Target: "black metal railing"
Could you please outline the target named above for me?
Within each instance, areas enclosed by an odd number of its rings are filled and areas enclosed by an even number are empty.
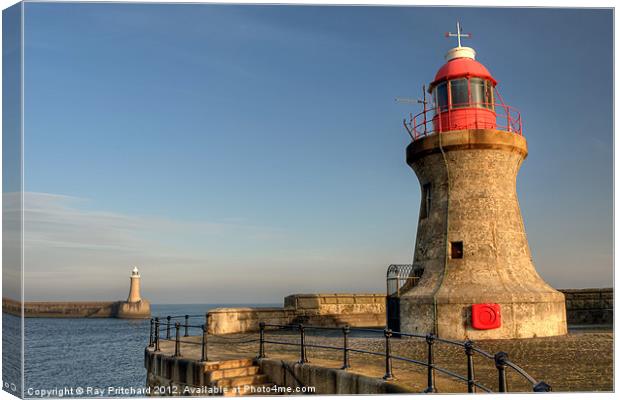
[[[252,333],[252,339],[243,338],[239,339],[218,335],[212,335],[208,339],[208,315],[180,315],[151,318],[150,325],[149,343],[148,348],[154,348],[155,353],[161,351],[160,340],[174,341],[173,357],[183,357],[183,345],[196,346],[200,346],[200,362],[209,361],[208,354],[208,349],[210,344],[224,344],[228,345],[260,342],[255,333]],[[190,318],[204,318],[204,324],[190,324]],[[200,337],[200,341],[194,341],[182,338],[191,336],[196,337]],[[181,323],[179,320],[185,320]]]
[[[182,357],[181,345],[184,344],[201,347],[201,356],[200,361],[204,362],[208,360],[207,323],[207,315],[181,315],[179,316],[166,316],[161,319],[157,317],[150,320],[150,328],[149,341],[148,348],[154,348],[154,352],[160,352],[161,330],[163,326],[165,330],[165,340],[171,340],[171,329],[175,329],[174,340],[174,357]],[[189,341],[181,339],[181,327],[184,330],[183,337],[190,337],[189,330],[192,329],[194,330],[199,329],[201,339],[200,342]],[[205,317],[205,324],[193,325],[189,323],[189,318],[198,318]],[[185,320],[183,324],[177,320],[181,318]]]
[[[418,265],[406,264],[392,264],[388,266],[386,276],[387,296],[400,296],[401,293],[417,285],[425,269]]]
[[[490,388],[476,379],[474,359],[475,354],[494,362],[497,373],[497,386],[499,392],[508,392],[507,370],[511,369],[530,383],[533,392],[551,392],[551,386],[544,382],[536,380],[520,367],[508,359],[507,353],[503,352],[491,354],[475,346],[474,342],[470,340],[463,342],[441,338],[431,334],[424,335],[393,331],[389,329],[353,328],[348,326],[340,327],[306,326],[302,324],[288,325],[259,323],[258,337],[234,339],[219,343],[233,344],[254,343],[258,342],[258,359],[266,358],[266,344],[272,344],[299,347],[299,364],[308,363],[308,348],[340,351],[342,355],[342,370],[351,368],[350,354],[354,353],[382,357],[385,364],[384,380],[394,380],[393,365],[394,360],[416,365],[426,369],[427,382],[424,392],[429,393],[437,392],[435,372],[437,372],[466,384],[468,393],[475,393],[478,389],[484,392],[493,392]],[[178,316],[157,317],[150,320],[149,348],[154,348],[153,352],[161,352],[160,340],[174,341],[174,357],[183,357],[182,345],[200,346],[201,350],[200,362],[208,361],[208,328],[206,315],[182,315]],[[465,376],[437,365],[435,361],[435,347],[438,343],[462,348],[466,361],[467,374]],[[426,360],[419,360],[392,353],[392,343],[395,338],[414,338],[423,339],[426,345]],[[383,352],[351,347],[349,340],[352,332],[359,332],[382,335],[385,344]],[[341,332],[342,346],[335,346],[324,344],[308,343],[306,339],[307,330]],[[268,340],[266,333],[270,331],[280,331],[283,330],[296,332],[299,341]],[[194,330],[200,337],[200,341],[181,340],[181,329],[184,337],[190,336],[190,330]],[[195,325],[189,324],[189,318],[205,317],[205,324]],[[212,334],[212,338],[226,338]],[[166,330],[162,339],[162,328]],[[174,328],[174,339],[170,334]],[[178,321],[184,318],[184,324]]]
[[[259,325],[259,347],[258,358],[266,358],[266,344],[274,344],[299,347],[299,363],[303,364],[308,362],[307,348],[327,349],[342,351],[343,363],[342,369],[350,368],[350,353],[356,353],[383,357],[385,364],[385,374],[383,379],[388,380],[394,379],[393,368],[393,360],[401,361],[426,368],[427,382],[425,392],[430,393],[437,392],[435,373],[437,372],[466,384],[468,393],[474,393],[479,389],[485,392],[493,392],[490,388],[484,385],[475,378],[474,353],[486,359],[494,361],[497,372],[498,392],[508,392],[508,386],[506,377],[508,367],[529,382],[534,392],[546,392],[551,391],[551,386],[542,381],[538,381],[532,377],[520,367],[509,360],[507,353],[503,352],[492,354],[476,347],[473,342],[469,340],[464,342],[440,338],[432,334],[423,335],[400,332],[394,332],[389,329],[376,329],[341,327],[322,327],[314,326],[269,324],[262,322]],[[467,376],[464,376],[435,364],[434,348],[437,343],[461,347],[466,357]],[[426,360],[418,360],[394,354],[392,350],[392,342],[395,335],[399,337],[424,339],[426,346]],[[374,351],[350,347],[349,338],[351,332],[361,332],[382,334],[385,341],[384,352]],[[342,332],[342,346],[334,346],[322,344],[308,344],[306,340],[306,333],[308,329],[338,331]],[[273,328],[277,330],[297,330],[299,337],[299,341],[294,342],[278,340],[268,340],[265,333],[271,330],[267,328]]]

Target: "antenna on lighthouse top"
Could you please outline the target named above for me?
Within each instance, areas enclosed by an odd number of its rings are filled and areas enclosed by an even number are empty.
[[[473,34],[469,33],[463,33],[462,28],[459,21],[457,19],[456,26],[456,33],[446,32],[445,37],[456,37],[458,46],[448,51],[445,57],[447,61],[457,58],[468,58],[475,59],[476,53],[474,49],[469,47],[465,47],[461,45],[461,38],[471,38]]]

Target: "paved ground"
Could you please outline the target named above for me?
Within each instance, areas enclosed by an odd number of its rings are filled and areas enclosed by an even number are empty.
[[[574,327],[569,335],[561,337],[514,340],[490,340],[476,342],[478,347],[492,354],[501,351],[507,352],[511,360],[536,379],[549,383],[555,391],[613,391],[613,333],[610,327],[598,327],[580,328]],[[256,357],[258,350],[257,334],[236,334],[221,336],[209,336],[208,354],[210,360]],[[392,362],[396,382],[414,391],[422,391],[426,386],[426,368],[396,360]],[[435,364],[462,375],[466,375],[465,353],[461,347],[439,343],[435,347]],[[384,356],[351,353],[351,371],[380,378],[385,372]],[[426,343],[421,339],[401,339],[392,339],[392,355],[426,361]],[[475,359],[476,380],[493,390],[497,391],[497,372],[493,361],[477,355]],[[384,338],[378,333],[355,333],[349,340],[349,347],[357,349],[363,349],[380,353],[384,352]],[[314,364],[338,368],[342,365],[342,350],[309,348],[307,354],[309,361]],[[323,331],[307,331],[306,344],[342,347],[342,339],[339,333],[327,333]],[[270,358],[299,360],[299,347],[266,343],[266,355]],[[436,377],[438,392],[463,392],[467,390],[464,384],[437,372]],[[509,391],[531,391],[530,383],[514,371],[508,370]],[[200,342],[198,337],[183,338],[182,351],[184,357],[200,359],[200,346],[189,344]],[[278,331],[266,333],[266,340],[277,342],[298,342],[298,333]],[[161,348],[164,353],[173,352],[175,343],[161,340]]]

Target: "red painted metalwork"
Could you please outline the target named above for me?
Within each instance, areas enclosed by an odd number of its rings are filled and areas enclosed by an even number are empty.
[[[463,104],[461,108],[455,108],[455,105],[440,112],[439,108],[436,104],[433,108],[426,109],[403,123],[414,141],[429,135],[442,132],[465,129],[494,129],[512,132],[518,135],[522,135],[522,119],[519,111],[512,107],[506,105],[502,103],[473,103]],[[501,100],[501,97],[496,92],[497,98]]]
[[[483,108],[472,106],[468,103],[466,108],[451,109],[434,116],[432,121],[434,130],[439,132],[467,129],[496,129],[496,114],[493,109]]]
[[[404,121],[404,125],[413,140],[432,134],[450,131],[470,129],[494,129],[508,131],[522,136],[522,122],[520,114],[516,109],[506,105],[495,87],[497,83],[485,66],[472,58],[466,57],[453,58],[443,65],[436,74],[435,79],[430,85],[428,92],[432,94],[433,104],[429,107],[424,99],[424,111]],[[475,90],[472,82],[476,82]],[[463,86],[466,79],[466,88]]]
[[[483,106],[492,106],[488,103],[472,103],[466,108],[449,109],[440,113],[437,107],[425,110],[414,116],[407,122],[405,120],[405,126],[409,132],[413,140],[416,140],[429,135],[442,132],[465,129],[494,129],[512,132],[518,135],[522,135],[522,120],[519,111],[511,107],[504,104],[493,104],[494,109],[483,108]]]
[[[490,303],[484,304],[473,304],[471,308],[471,322],[474,329],[484,330],[495,329],[501,327],[501,316],[500,307],[498,304]]]

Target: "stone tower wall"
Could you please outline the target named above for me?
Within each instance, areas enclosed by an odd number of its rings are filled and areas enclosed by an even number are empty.
[[[135,303],[140,301],[141,300],[140,289],[140,277],[130,277],[130,289],[127,302],[131,303]]]
[[[425,332],[434,331],[443,337],[485,339],[560,335],[566,333],[566,322],[564,296],[543,281],[533,265],[516,193],[516,178],[520,165],[528,153],[525,138],[508,132],[493,130],[463,130],[429,136],[412,143],[408,149],[408,163],[414,170],[420,182],[423,197],[417,235],[414,263],[425,271],[418,285],[403,295],[401,302],[401,327],[403,331]],[[476,330],[470,327],[470,306],[476,303],[499,303],[502,309],[502,327],[492,330]],[[457,259],[451,253],[451,242],[463,242],[463,258]],[[430,208],[424,196],[430,182]]]

